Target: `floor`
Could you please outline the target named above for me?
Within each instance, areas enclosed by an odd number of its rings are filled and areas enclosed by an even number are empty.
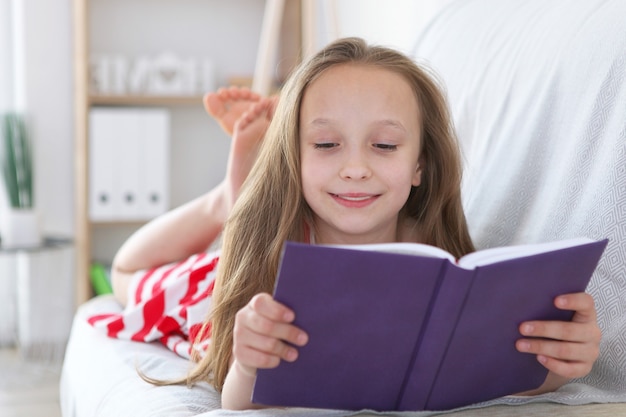
[[[58,392],[61,363],[38,362],[36,363],[22,359],[16,349],[0,349],[0,416],[5,417],[61,417]]]

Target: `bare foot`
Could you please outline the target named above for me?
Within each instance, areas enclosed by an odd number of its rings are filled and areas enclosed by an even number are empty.
[[[232,135],[236,121],[249,109],[252,104],[259,102],[261,96],[244,87],[234,87],[220,88],[215,92],[207,93],[203,98],[204,106],[209,115],[213,116],[228,135]]]
[[[273,116],[278,97],[271,97],[269,98],[261,98],[258,102],[253,104],[249,107],[248,111],[244,112],[234,125],[234,130],[227,170],[227,181],[229,182],[233,203],[239,193],[239,189],[247,177],[256,159],[262,141]]]

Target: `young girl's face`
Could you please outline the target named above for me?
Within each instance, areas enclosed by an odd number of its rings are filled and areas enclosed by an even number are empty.
[[[421,114],[410,84],[398,74],[378,67],[363,65],[344,64],[329,69],[308,87],[303,98],[300,111],[300,133],[302,184],[305,199],[313,211],[317,243],[364,243],[397,241],[398,214],[407,200],[412,186],[419,186],[421,179],[421,169],[419,164],[421,143],[420,132]]]

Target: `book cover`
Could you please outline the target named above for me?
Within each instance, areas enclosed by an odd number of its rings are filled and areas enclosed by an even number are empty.
[[[607,244],[607,240],[597,241],[568,241],[563,247],[539,246],[537,250],[518,255],[499,256],[497,262],[479,261],[477,266],[460,266],[449,258],[406,254],[406,244],[400,244],[403,253],[384,252],[343,247],[286,243],[273,297],[296,311],[295,323],[309,334],[309,343],[299,349],[299,358],[293,363],[283,362],[274,369],[259,369],[252,398],[254,402],[267,405],[358,410],[440,410],[454,408],[536,388],[544,381],[548,371],[536,361],[535,355],[520,353],[515,348],[519,323],[529,320],[570,320],[574,313],[556,309],[553,304],[554,297],[561,294],[584,291]]]

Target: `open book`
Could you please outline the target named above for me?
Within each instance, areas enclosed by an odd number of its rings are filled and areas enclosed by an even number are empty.
[[[457,261],[445,251],[427,245],[400,243],[339,247],[286,242],[273,297],[296,311],[295,323],[309,334],[309,344],[299,349],[299,357],[294,363],[282,362],[276,369],[258,369],[252,400],[267,405],[361,410],[440,410],[454,408],[536,388],[546,379],[547,371],[532,354],[519,353],[514,342],[520,338],[519,324],[528,320],[571,320],[574,312],[555,309],[553,300],[558,295],[584,291],[608,242],[583,239],[484,250],[468,255]]]

